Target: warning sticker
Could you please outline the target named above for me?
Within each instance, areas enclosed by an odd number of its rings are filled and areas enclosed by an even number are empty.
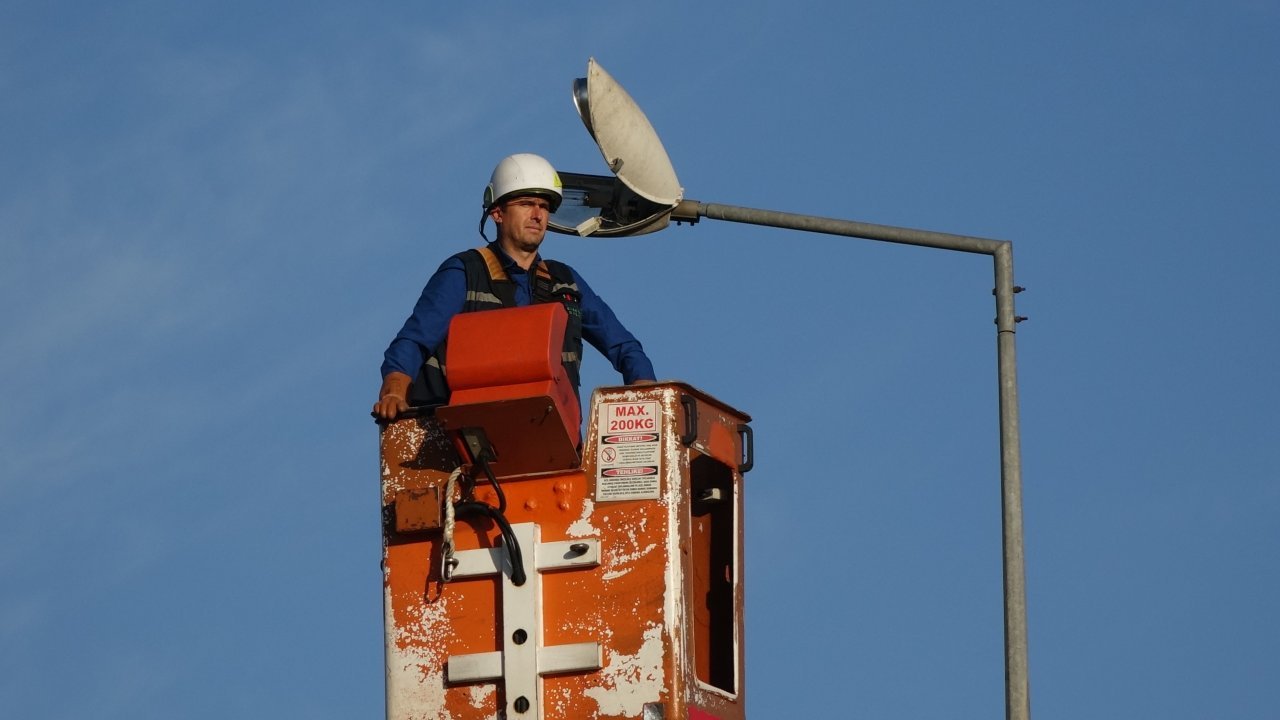
[[[596,501],[655,499],[659,498],[660,419],[658,401],[604,403],[598,427],[596,494]]]

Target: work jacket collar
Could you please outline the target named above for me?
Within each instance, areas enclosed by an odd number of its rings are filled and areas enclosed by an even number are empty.
[[[510,277],[513,272],[526,273],[535,272],[542,261],[540,253],[536,254],[528,272],[523,268],[505,252],[497,241],[493,241],[488,243],[489,248],[499,260],[503,269]]]

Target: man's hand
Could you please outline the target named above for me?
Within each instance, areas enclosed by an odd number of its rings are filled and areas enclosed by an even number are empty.
[[[389,421],[394,420],[400,413],[410,409],[406,398],[411,379],[407,374],[396,372],[391,372],[384,379],[379,394],[379,398],[373,407],[373,413],[385,420]]]

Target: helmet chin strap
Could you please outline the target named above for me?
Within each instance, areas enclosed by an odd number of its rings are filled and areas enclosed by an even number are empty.
[[[486,222],[489,216],[489,211],[487,208],[483,213],[480,221],[478,231],[487,244],[489,241],[485,232],[485,228]]]

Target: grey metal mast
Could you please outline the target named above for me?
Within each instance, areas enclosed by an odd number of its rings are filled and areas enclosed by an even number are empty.
[[[671,219],[693,223],[702,217],[719,220],[987,255],[994,258],[998,365],[1004,594],[1006,719],[1011,720],[1029,720],[1029,678],[1021,478],[1021,463],[1015,339],[1017,323],[1025,319],[1016,315],[1014,297],[1022,288],[1015,286],[1013,280],[1012,242],[727,205],[684,200],[671,212]]]

